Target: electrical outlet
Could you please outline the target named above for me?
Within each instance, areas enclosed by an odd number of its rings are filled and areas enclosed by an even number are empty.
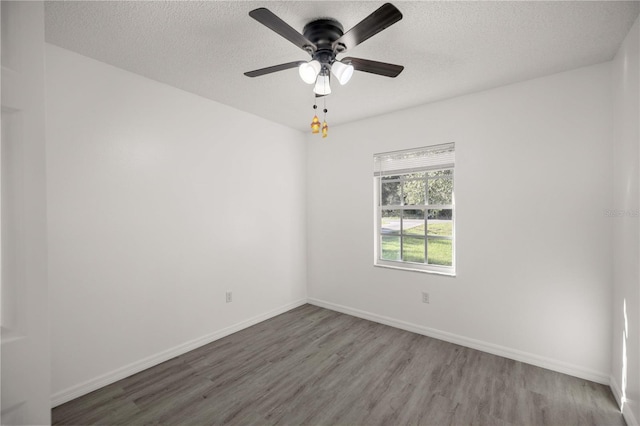
[[[232,293],[231,291],[227,291],[226,294],[226,303],[228,303],[232,302]]]
[[[425,292],[422,292],[422,302],[428,304],[430,303],[429,298],[429,293]]]

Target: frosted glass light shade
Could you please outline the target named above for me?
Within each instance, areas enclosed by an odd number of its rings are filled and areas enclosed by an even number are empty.
[[[331,66],[331,70],[334,75],[337,79],[340,84],[343,85],[349,81],[352,76],[354,71],[354,67],[350,64],[345,64],[339,61],[335,61]]]
[[[312,84],[315,82],[318,75],[321,69],[321,65],[319,61],[313,60],[305,63],[302,63],[299,67],[299,74],[301,78],[304,82],[308,84]]]
[[[321,75],[319,76],[318,76],[314,90],[314,94],[315,93],[319,95],[329,95],[331,92],[331,90],[329,82],[329,75]]]

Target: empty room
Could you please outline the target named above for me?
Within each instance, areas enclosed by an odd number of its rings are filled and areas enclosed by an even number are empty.
[[[9,1],[1,0],[2,124],[1,165],[1,425],[144,425],[640,425],[640,2],[632,1]]]

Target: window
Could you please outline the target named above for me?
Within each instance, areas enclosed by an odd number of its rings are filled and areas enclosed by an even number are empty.
[[[376,237],[375,252],[375,265],[421,271],[455,275],[455,213],[454,182],[455,144],[451,143],[408,150],[377,154],[374,155],[375,204],[375,233]]]

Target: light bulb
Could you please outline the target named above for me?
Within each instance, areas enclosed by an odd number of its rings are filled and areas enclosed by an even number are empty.
[[[313,60],[308,62],[302,63],[299,67],[299,74],[301,78],[304,82],[308,84],[312,84],[315,82],[318,75],[321,69],[321,65],[319,61]]]
[[[314,94],[315,93],[319,95],[329,95],[331,92],[331,90],[329,82],[329,75],[321,75],[319,76],[318,76],[314,90]]]
[[[339,61],[335,61],[331,66],[331,70],[334,75],[338,80],[341,85],[343,85],[347,83],[353,75],[354,69],[353,65],[349,64],[345,64]]]

